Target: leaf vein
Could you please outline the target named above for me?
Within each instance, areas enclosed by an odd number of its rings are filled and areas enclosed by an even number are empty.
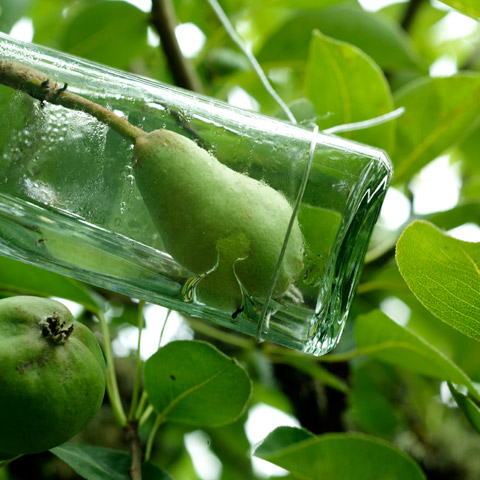
[[[442,123],[427,136],[424,141],[419,143],[416,148],[413,149],[410,154],[406,156],[402,162],[397,168],[397,178],[404,174],[407,169],[434,143],[436,139],[450,129],[452,123],[454,123],[460,115],[470,107],[476,100],[480,93],[480,89],[477,89],[476,94],[469,98],[461,105],[447,116],[446,121]]]
[[[160,414],[163,418],[167,418],[168,413],[182,400],[189,395],[203,387],[212,381],[226,371],[229,367],[231,363],[227,363],[224,367],[213,375],[207,378],[203,381],[189,388],[184,391],[179,395],[172,400],[163,410]]]
[[[457,314],[464,317],[472,320],[476,323],[480,323],[479,319],[475,317],[472,317],[463,313],[452,306],[448,302],[444,300],[440,296],[433,294],[438,290],[434,289],[429,289],[428,287],[424,287],[427,292],[434,298],[451,310]],[[437,285],[441,289],[445,290],[447,295],[452,297],[467,305],[469,307],[479,311],[480,313],[480,306],[475,305],[469,303],[460,296],[453,293],[446,287],[443,284],[426,274],[425,273],[425,277],[431,282]]]

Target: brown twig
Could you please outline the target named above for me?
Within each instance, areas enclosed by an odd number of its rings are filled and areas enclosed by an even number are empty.
[[[96,103],[68,91],[66,82],[61,88],[57,82],[50,78],[40,71],[12,61],[0,60],[0,84],[5,85],[24,92],[37,99],[42,103],[47,102],[74,110],[82,111],[91,115],[101,122],[110,127],[126,138],[133,142],[137,137],[145,134],[144,131],[132,125],[125,119]]]
[[[152,0],[151,23],[159,34],[161,41],[161,45],[166,57],[176,85],[196,92],[202,92],[202,88],[201,83],[196,71],[188,60],[183,55],[180,49],[175,33],[175,29],[177,22],[173,6],[171,0]]]
[[[131,465],[130,463],[129,473],[131,480],[142,480],[142,458],[143,456],[140,444],[138,433],[138,426],[137,422],[128,422],[125,428],[125,435],[126,441],[128,446],[131,459]]]

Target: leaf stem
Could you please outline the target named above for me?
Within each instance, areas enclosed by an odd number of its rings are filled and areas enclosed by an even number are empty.
[[[15,460],[25,455],[23,453],[12,458],[3,460],[0,460],[0,468],[6,467],[9,464]]]
[[[151,405],[149,405],[145,410],[139,420],[139,426],[142,426],[147,420],[152,413],[153,411],[153,406]]]
[[[143,391],[137,408],[134,416],[135,420],[139,420],[141,418],[145,408],[145,406],[148,400],[148,397],[145,391]]]
[[[164,323],[161,330],[158,343],[158,348],[161,348],[161,344],[166,327],[168,320],[172,311],[171,309],[168,309],[167,313],[165,317]]]
[[[114,414],[117,421],[122,428],[126,427],[127,421],[126,416],[122,404],[115,373],[115,369],[112,350],[111,349],[111,341],[108,327],[105,316],[101,311],[97,311],[96,314],[99,320],[104,340],[104,349],[107,367],[107,390]]]
[[[153,444],[157,431],[164,421],[164,417],[161,415],[157,415],[156,419],[151,431],[150,432],[147,442],[145,456],[145,461],[148,461],[150,459],[153,446]]]
[[[224,343],[243,348],[247,350],[251,350],[255,348],[257,344],[254,339],[245,338],[238,335],[227,332],[190,317],[189,316],[188,322],[195,331],[220,341]]]
[[[125,138],[133,142],[140,136],[146,134],[143,130],[129,123],[126,119],[119,116],[112,111],[98,104],[76,94],[72,93],[67,90],[68,85],[66,84],[62,87],[55,81],[40,71],[12,61],[0,60],[0,84],[22,91],[37,99],[41,102],[48,102],[55,105],[59,105],[72,110],[82,111],[94,117],[101,122],[110,127]]]
[[[139,301],[138,312],[138,340],[137,347],[136,370],[131,403],[128,417],[129,421],[134,420],[139,398],[140,384],[142,368],[142,364],[140,352],[141,346],[141,340],[143,328],[144,318],[144,311],[145,301]]]

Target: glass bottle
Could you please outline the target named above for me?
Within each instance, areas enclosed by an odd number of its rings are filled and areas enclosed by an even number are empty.
[[[55,83],[58,95],[64,89],[102,106],[146,132],[167,131],[186,145],[183,159],[196,160],[176,174],[158,169],[142,175],[137,158],[132,161],[133,143],[89,114],[35,99],[26,93],[0,84],[1,127],[0,164],[0,253],[88,283],[177,310],[268,341],[316,355],[325,354],[337,344],[348,314],[369,240],[392,175],[391,162],[382,151],[332,135],[323,134],[310,126],[301,126],[234,107],[223,102],[99,65],[39,46],[24,43],[0,35],[0,59],[36,69]],[[195,161],[208,161],[210,170]]]

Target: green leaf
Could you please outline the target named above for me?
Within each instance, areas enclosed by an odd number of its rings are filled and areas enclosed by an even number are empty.
[[[217,47],[211,49],[207,54],[205,60],[206,67],[211,76],[226,76],[238,71],[245,71],[250,69],[250,63],[243,53],[237,51],[230,48],[222,47]]]
[[[398,91],[394,97],[396,108],[403,106],[407,110],[397,121],[397,131],[396,148],[392,157],[394,168],[394,182],[401,182],[407,181],[424,166],[447,149],[457,144],[466,136],[480,116],[480,75],[471,73],[465,73],[449,77],[441,78],[423,78],[410,83]]]
[[[315,106],[318,116],[317,124],[323,130],[329,127],[367,120],[385,114],[393,109],[393,103],[388,85],[380,68],[366,55],[360,50],[352,45],[326,37],[316,30],[313,35],[306,76],[306,89],[308,97]],[[392,147],[394,132],[394,122],[388,122],[371,128],[345,133],[346,137],[388,150]]]
[[[123,1],[102,1],[93,3],[87,3],[79,10],[75,10],[60,42],[61,49],[69,53],[118,68],[127,69],[130,62],[146,48],[148,20],[146,14],[137,8]]]
[[[458,331],[436,317],[425,308],[409,289],[408,293],[398,295],[398,298],[402,301],[410,308],[411,312],[408,322],[408,329],[445,354],[473,380],[479,381],[478,356],[478,341],[467,336]]]
[[[130,456],[128,453],[94,446],[86,446],[67,443],[49,450],[66,463],[78,474],[87,480],[131,480],[128,471],[130,465]],[[172,480],[168,474],[152,464],[146,463],[142,463],[142,478],[145,480]]]
[[[480,225],[480,203],[477,199],[476,201],[467,201],[458,204],[452,209],[443,211],[435,212],[424,216],[422,219],[434,224],[439,228],[449,230],[470,222],[474,222]],[[480,190],[477,191],[477,196],[480,195]]]
[[[414,46],[416,52],[422,57],[422,61],[424,65],[428,65],[432,63],[445,53],[439,46],[438,36],[432,32],[436,29],[433,26],[448,14],[447,10],[440,10],[430,2],[420,2],[418,5],[408,28],[408,34],[410,39]],[[401,23],[407,11],[409,2],[397,2],[378,10],[378,14],[386,16],[399,23]],[[393,88],[413,79],[407,80],[405,74],[413,72],[397,72],[401,74],[391,78]]]
[[[480,340],[480,243],[471,243],[455,239],[443,233],[431,224],[421,221],[416,221],[407,227],[397,243],[396,259],[401,273],[410,289],[430,312],[451,326],[474,339]]]
[[[63,0],[60,2],[57,0],[42,0],[41,2],[35,1],[31,2],[31,6],[26,15],[33,20],[34,28],[34,33],[33,42],[45,46],[58,49],[58,40],[65,27],[65,21],[64,12],[69,11],[76,2],[75,0]]]
[[[390,21],[379,15],[348,5],[338,5],[306,13],[302,13],[291,18],[279,27],[266,41],[258,54],[258,61],[263,62],[271,62],[299,60],[303,60],[307,58],[312,31],[316,29],[329,36],[356,46],[367,54],[379,65],[386,70],[399,69],[419,69],[419,60],[407,36],[396,23]]]
[[[18,294],[45,296],[56,296],[76,302],[95,312],[102,307],[96,297],[84,285],[77,281],[43,269],[36,266],[14,260],[6,257],[0,256],[0,290],[11,292]]]
[[[387,265],[380,269],[376,268],[365,270],[362,276],[362,281],[357,290],[357,294],[363,294],[378,290],[382,290],[387,292],[392,295],[393,294],[398,295],[398,293],[411,293],[401,276],[396,265],[393,263],[388,265]]]
[[[310,9],[317,10],[324,7],[340,3],[354,3],[356,0],[264,0],[262,3],[266,5],[285,8]]]
[[[158,414],[165,420],[192,425],[219,426],[233,422],[242,414],[250,397],[251,391],[251,381],[246,371],[236,360],[225,355],[213,346],[205,342],[197,341],[174,341],[162,348],[146,361],[144,372],[144,381],[149,400]]]
[[[300,430],[296,435],[292,430],[297,430],[287,427],[279,427],[267,436],[255,452],[255,455],[290,471],[294,477],[306,480],[331,479],[365,480],[380,479],[401,480],[405,479],[414,480],[424,480],[425,476],[419,467],[412,459],[396,448],[385,442],[369,436],[357,434],[328,434],[320,436],[311,436]]]
[[[317,362],[313,361],[310,357],[305,356],[287,355],[274,357],[275,362],[291,366],[298,370],[307,374],[313,379],[329,387],[347,394],[349,391],[349,385],[340,377],[331,373],[324,367]]]
[[[275,454],[286,447],[302,443],[302,442],[316,437],[306,429],[302,428],[284,426],[277,428],[268,435],[256,448],[253,454],[261,458],[265,458]]]
[[[290,103],[288,107],[295,118],[299,124],[311,125],[311,124],[316,122],[318,116],[315,108],[311,101],[306,98],[302,97]],[[276,115],[277,118],[280,118],[288,121],[288,117],[285,111],[281,110]]]
[[[459,147],[461,152],[462,158],[472,170],[478,172],[480,169],[480,159],[478,153],[480,146],[480,125],[477,125],[476,129],[471,132],[469,136],[465,139]]]
[[[4,32],[8,34],[13,26],[25,13],[29,6],[32,2],[32,0],[16,0],[14,1],[4,1],[0,2],[0,31]]]
[[[223,427],[218,427],[205,429],[210,439],[210,448],[222,463],[222,474],[221,479],[226,480],[254,480],[251,458],[251,445],[246,434],[245,428],[246,414],[233,423]]]
[[[385,362],[404,367],[420,374],[465,385],[476,398],[480,399],[480,392],[476,389],[471,380],[460,368],[441,352],[417,335],[396,323],[381,311],[373,310],[367,314],[358,316],[355,321],[355,338],[360,351],[371,355]]]
[[[469,422],[476,431],[480,434],[480,407],[472,401],[469,397],[462,393],[457,390],[449,381],[448,385],[451,393],[457,404],[464,414]]]
[[[480,19],[480,2],[477,0],[440,0],[441,2],[450,6],[458,10],[462,13],[476,19]]]
[[[370,358],[363,362],[353,363],[351,373],[353,386],[351,391],[348,415],[353,421],[356,428],[360,427],[361,431],[375,435],[391,438],[402,425],[402,416],[396,400],[401,379],[395,368],[382,362]]]
[[[311,285],[316,284],[323,274],[329,254],[340,226],[341,216],[338,212],[333,210],[319,207],[315,207],[307,204],[302,204],[299,209],[298,220],[308,249],[307,253],[309,269],[304,278],[305,282]]]

